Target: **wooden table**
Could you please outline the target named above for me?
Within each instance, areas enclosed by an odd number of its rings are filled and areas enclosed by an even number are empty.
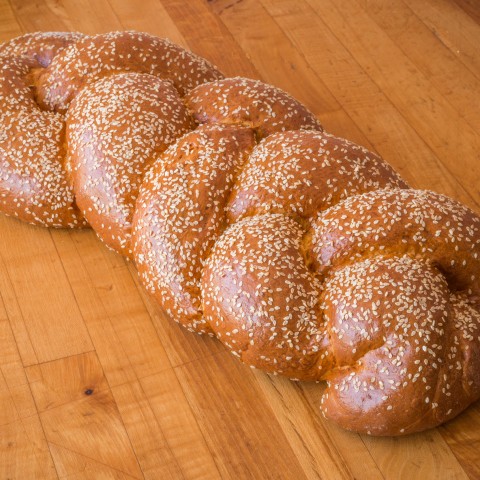
[[[322,386],[296,383],[250,370],[235,360],[218,342],[186,332],[165,316],[145,295],[137,281],[134,268],[105,248],[91,232],[50,231],[28,226],[0,214],[0,478],[31,479],[69,478],[236,479],[313,479],[317,478],[398,479],[480,478],[480,406],[479,402],[447,426],[405,438],[368,439],[342,430],[320,418],[318,406]],[[289,91],[316,113],[328,130],[376,150],[414,186],[447,193],[480,212],[480,4],[475,0],[168,0],[0,0],[0,41],[34,30],[78,30],[88,33],[127,29],[144,30],[173,40],[214,61],[228,75],[255,76]]]

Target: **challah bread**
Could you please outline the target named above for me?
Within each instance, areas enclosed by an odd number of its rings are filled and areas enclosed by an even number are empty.
[[[301,379],[327,380],[329,385],[323,398],[324,413],[346,428],[377,435],[408,433],[438,425],[455,415],[480,396],[480,325],[478,280],[480,239],[480,221],[469,210],[442,196],[423,191],[390,189],[355,195],[324,211],[304,230],[292,217],[276,213],[248,217],[228,228],[215,244],[206,264],[202,279],[205,318],[219,338],[242,360],[254,366]],[[444,265],[445,244],[457,254],[449,255],[448,266]],[[452,213],[459,223],[453,229],[449,223]]]
[[[44,68],[49,66],[54,56],[62,49],[84,37],[84,34],[77,32],[37,32],[35,33],[28,33],[22,36],[13,39],[0,45],[0,55],[7,56],[21,56],[36,60],[40,67]]]
[[[134,250],[136,265],[143,283],[170,315],[191,330],[206,333],[212,332],[202,313],[202,295],[200,281],[203,264],[212,246],[226,225],[225,210],[236,175],[255,145],[253,130],[241,126],[202,126],[183,137],[166,151],[156,162],[142,184],[134,219]]]
[[[375,435],[402,435],[434,427],[454,417],[480,397],[480,216],[443,195],[410,189],[394,170],[378,156],[346,140],[327,134],[311,112],[285,92],[256,80],[223,77],[214,66],[167,41],[134,31],[90,36],[71,34],[30,34],[1,46],[0,113],[0,208],[6,213],[45,226],[83,226],[87,220],[106,244],[135,261],[143,284],[174,319],[193,331],[215,336],[246,364],[295,379],[328,382],[321,406],[323,414],[349,430]]]
[[[439,424],[456,415],[480,395],[480,254],[480,219],[465,207],[441,195],[417,190],[380,190],[349,198],[320,215],[314,225],[310,249],[321,276],[326,279],[322,300],[327,318],[332,319],[330,338],[338,367],[329,377],[329,386],[323,400],[327,415],[342,424],[355,425],[356,430],[367,431],[355,414],[362,404],[362,414],[382,418],[382,422],[367,428],[374,434],[384,434],[394,428],[402,433]],[[358,217],[363,219],[361,229],[358,224]],[[349,418],[343,414],[351,410]]]
[[[37,103],[35,87],[38,81],[38,74],[48,67],[55,56],[66,47],[79,40],[85,36],[79,33],[59,32],[39,32],[19,37],[0,45],[0,155],[0,207],[3,212],[34,224],[55,227],[81,227],[87,225],[75,204],[73,190],[63,165],[65,156],[64,133],[64,116],[56,112],[43,110]]]
[[[286,93],[275,87],[256,80],[246,78],[236,77],[234,78],[227,78],[203,84],[191,91],[185,98],[187,106],[191,111],[196,122],[200,124],[231,124],[247,126],[254,129],[258,140],[278,131],[303,129],[322,130],[321,124],[308,109]]]
[[[43,110],[38,106],[32,87],[35,83],[31,73],[41,68],[41,64],[33,57],[0,57],[0,205],[3,212],[34,224],[55,227],[80,227],[86,224],[75,203],[73,189],[63,165],[65,156],[64,131],[64,118],[62,114]]]
[[[80,227],[86,224],[75,203],[71,178],[65,167],[66,145],[70,141],[65,135],[65,114],[72,100],[82,88],[106,77],[111,77],[111,89],[117,82],[124,82],[124,77],[116,74],[128,72],[151,74],[171,83],[180,94],[206,81],[221,78],[220,72],[205,60],[163,39],[136,32],[115,32],[93,36],[63,33],[36,33],[15,39],[0,47],[2,62],[0,73],[0,143],[0,203],[4,212],[34,224],[53,227]],[[128,240],[107,226],[98,231],[107,243],[128,253]],[[156,130],[160,117],[151,123],[149,136],[159,143],[152,151],[177,137],[159,139]],[[131,110],[128,120],[133,124],[146,123],[142,109]],[[106,101],[101,95],[94,100],[93,90],[89,93],[93,103]],[[86,151],[91,151],[88,136],[84,138]],[[112,167],[110,172],[120,175],[122,171]],[[91,204],[86,203],[84,212],[88,215]],[[90,195],[102,197],[102,193],[90,191]],[[105,176],[112,185],[116,180]],[[173,104],[159,108],[174,108]],[[116,185],[121,189],[119,176]],[[112,98],[111,109],[116,102]],[[75,120],[80,124],[82,116]],[[169,95],[178,95],[171,90]]]
[[[182,96],[197,85],[224,77],[215,67],[205,60],[166,40],[145,33],[133,32],[114,32],[92,36],[86,36],[59,52],[45,71],[38,77],[37,96],[40,107],[65,113],[71,101],[83,87],[104,77],[126,72],[147,73],[170,81]]]
[[[342,197],[378,188],[406,186],[396,173],[377,156],[345,140],[315,131],[289,131],[271,135],[254,148],[255,129],[239,126],[203,125],[174,144],[156,162],[142,185],[135,213],[135,255],[137,267],[144,284],[155,295],[171,316],[190,329],[203,332],[211,330],[202,314],[200,281],[204,264],[215,242],[227,225],[246,215],[258,215],[263,212],[280,212],[300,218],[307,218]]]
[[[344,199],[352,195],[389,187],[408,188],[406,184],[392,168],[377,155],[347,140],[329,134],[310,131],[287,131],[273,134],[259,143],[246,163],[234,186],[227,210],[227,215],[230,223],[246,216],[262,213],[280,212],[302,219],[307,219]]]
[[[106,244],[127,257],[131,257],[131,224],[137,195],[145,171],[162,151],[177,138],[193,128],[191,119],[175,88],[168,82],[149,74],[131,73],[122,73],[117,75],[105,77],[84,87],[72,102],[67,115],[68,167],[71,171],[76,201],[89,223]]]

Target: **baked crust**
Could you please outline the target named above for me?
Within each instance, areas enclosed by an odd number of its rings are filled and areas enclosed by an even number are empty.
[[[0,210],[37,225],[80,227],[89,223],[104,242],[136,263],[142,283],[173,318],[192,331],[214,335],[235,355],[248,365],[299,380],[327,381],[321,407],[323,414],[349,430],[375,435],[401,435],[424,430],[448,421],[480,397],[480,217],[459,203],[436,193],[410,189],[395,171],[377,155],[346,140],[327,134],[313,114],[287,93],[257,80],[224,77],[213,65],[165,40],[135,32],[116,32],[94,36],[53,32],[26,35],[0,46]]]

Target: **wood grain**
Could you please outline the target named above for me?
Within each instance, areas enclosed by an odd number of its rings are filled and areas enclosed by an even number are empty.
[[[398,439],[367,438],[338,429],[319,415],[318,405],[323,385],[295,383],[243,367],[217,341],[186,332],[165,315],[140,288],[133,265],[106,249],[91,232],[48,231],[26,225],[0,215],[0,479],[100,478],[113,479],[321,479],[480,479],[480,403],[471,407],[457,419],[433,431]],[[289,91],[315,112],[329,131],[375,149],[415,187],[433,189],[455,197],[480,212],[480,3],[472,0],[147,0],[0,0],[0,41],[34,30],[78,30],[88,33],[122,29],[142,30],[168,37],[216,63],[228,75],[242,75],[262,79]]]

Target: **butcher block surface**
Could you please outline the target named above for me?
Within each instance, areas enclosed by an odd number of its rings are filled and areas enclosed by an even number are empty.
[[[324,420],[318,411],[323,385],[292,382],[247,368],[230,355],[218,341],[186,332],[149,299],[139,285],[134,267],[101,244],[91,230],[77,232],[36,228],[0,215],[0,479],[272,479],[480,479],[480,402],[475,404],[453,421],[435,430],[402,438],[372,438],[349,433]],[[289,92],[311,109],[329,132],[346,137],[380,153],[413,186],[447,194],[480,211],[480,3],[474,0],[85,0],[0,0],[0,42],[31,31],[81,31],[88,34],[117,30],[139,30],[166,37],[213,61],[227,75],[260,78]]]

